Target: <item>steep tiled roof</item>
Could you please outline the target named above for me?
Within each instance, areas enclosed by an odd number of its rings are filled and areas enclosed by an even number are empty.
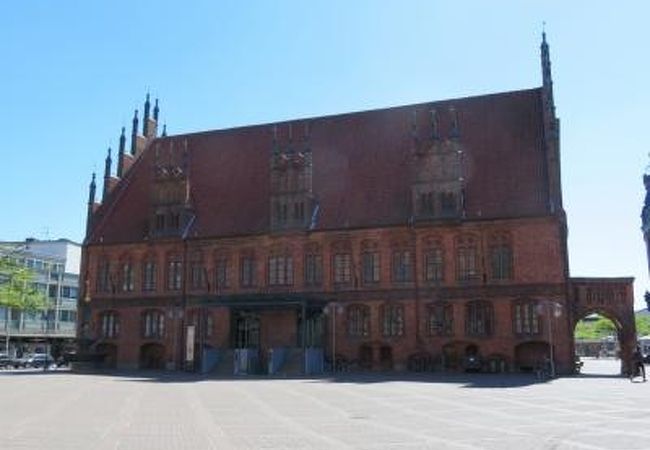
[[[541,99],[541,89],[527,90],[300,120],[277,124],[280,143],[286,143],[288,124],[292,123],[297,145],[302,142],[302,124],[309,122],[309,144],[313,157],[313,193],[319,204],[319,215],[316,229],[336,229],[408,223],[411,214],[410,197],[413,158],[412,121],[417,110],[418,126],[423,139],[427,139],[429,111],[434,107],[439,113],[441,138],[447,137],[451,128],[450,106],[457,110],[460,130],[459,142],[463,150],[466,219],[507,218],[547,214],[547,187]],[[268,124],[159,138],[151,143],[96,213],[90,242],[130,242],[145,238],[149,214],[155,155],[154,147],[168,148],[173,141],[175,151],[181,151],[187,141],[191,200],[196,217],[191,236],[213,237],[267,232],[269,228],[270,160],[273,145],[273,124]]]

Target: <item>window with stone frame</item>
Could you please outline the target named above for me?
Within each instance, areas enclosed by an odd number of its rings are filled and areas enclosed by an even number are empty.
[[[122,292],[132,292],[134,289],[134,277],[133,264],[129,261],[123,261],[121,265],[120,277],[121,283],[120,287]]]
[[[429,335],[434,336],[453,336],[453,305],[448,302],[436,302],[428,306],[428,327]]]
[[[280,254],[272,254],[268,259],[268,282],[269,286],[287,286],[293,284],[293,259],[291,255],[284,253]]]
[[[494,329],[494,316],[493,307],[491,302],[479,300],[466,303],[465,326],[467,336],[481,337],[492,336]]]
[[[381,312],[382,328],[382,335],[385,337],[398,337],[404,335],[404,309],[403,305],[397,304],[389,304],[387,305],[383,305]]]
[[[459,282],[468,282],[480,280],[479,269],[478,239],[473,235],[461,235],[456,240],[456,277]]]
[[[370,333],[370,307],[363,305],[351,305],[347,307],[347,328],[348,336],[353,337],[367,337]]]
[[[322,253],[319,245],[310,245],[305,248],[304,265],[305,285],[310,286],[319,286],[322,284],[323,276],[323,268]]]
[[[182,262],[176,257],[171,257],[167,263],[167,289],[171,291],[176,291],[182,288],[183,275],[183,271]]]
[[[424,255],[424,277],[425,281],[431,283],[442,282],[444,279],[444,253],[441,240],[435,239],[430,239],[425,242]]]
[[[230,259],[229,255],[225,254],[218,254],[215,259],[215,283],[217,290],[221,290],[226,289],[230,287]]]
[[[205,267],[201,253],[197,253],[192,255],[190,265],[190,286],[192,290],[201,290],[205,289],[207,285],[206,272]]]
[[[361,246],[362,248],[361,260],[362,266],[362,282],[366,285],[377,284],[380,280],[380,257],[379,246],[376,241],[363,241]]]
[[[255,257],[253,253],[245,253],[240,256],[240,286],[246,288],[255,286],[256,281],[255,278]]]
[[[515,334],[528,336],[539,335],[541,331],[540,323],[540,319],[538,311],[538,302],[531,300],[517,300],[513,306],[513,326]]]
[[[150,339],[160,339],[164,337],[165,325],[165,316],[163,312],[159,310],[145,310],[142,315],[142,337]]]
[[[392,257],[392,278],[393,282],[408,282],[413,281],[413,276],[414,256],[412,251],[407,249],[399,248],[393,250]]]
[[[333,255],[333,280],[335,284],[342,285],[346,285],[351,283],[352,276],[351,259],[351,253],[337,253]]]
[[[96,292],[104,293],[107,292],[111,292],[111,284],[110,262],[106,259],[101,259],[98,264],[97,269],[96,288]]]
[[[491,280],[508,280],[512,279],[513,271],[513,264],[512,262],[513,256],[511,240],[508,234],[504,233],[495,233],[489,237],[490,273]]]
[[[156,290],[156,262],[152,259],[148,259],[143,262],[142,283],[142,290],[146,292],[152,292]]]
[[[100,325],[100,337],[107,339],[113,339],[118,337],[120,329],[119,316],[116,312],[112,311],[102,312],[99,319]]]

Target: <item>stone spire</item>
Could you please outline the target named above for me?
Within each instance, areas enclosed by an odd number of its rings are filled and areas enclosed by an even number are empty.
[[[120,178],[123,176],[124,169],[123,164],[123,159],[124,159],[126,139],[125,134],[125,127],[122,127],[119,142],[118,158],[117,165],[117,177]]]
[[[111,149],[109,146],[108,150],[107,155],[105,162],[104,184],[103,189],[103,195],[102,200],[106,200],[105,199],[109,190],[110,181],[111,175],[111,168],[112,162],[111,153]]]
[[[550,54],[545,31],[542,32],[542,42],[540,47],[541,55],[541,62],[543,87],[544,93],[545,107],[549,109],[551,114],[554,116],[555,112],[553,93],[553,85],[551,67]]]
[[[153,120],[157,122],[158,122],[159,116],[159,102],[157,97],[155,100],[155,103],[153,111]]]
[[[90,230],[95,199],[96,191],[96,180],[95,182],[96,176],[93,171],[91,182],[89,186],[89,196],[87,210],[86,237]]]
[[[143,127],[143,136],[148,137],[149,126],[150,110],[150,94],[148,93],[147,92],[144,106]]]
[[[138,124],[138,111],[137,108],[134,112],[134,115],[132,123],[131,144],[131,155],[135,155],[136,151],[136,147]]]

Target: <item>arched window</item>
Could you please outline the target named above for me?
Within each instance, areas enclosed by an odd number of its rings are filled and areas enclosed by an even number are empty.
[[[453,336],[453,305],[448,302],[435,302],[437,303],[430,304],[428,308],[428,325],[429,335],[434,336]]]
[[[144,338],[157,339],[163,338],[164,334],[165,317],[163,312],[159,310],[147,310],[142,315],[142,334]]]
[[[465,282],[475,281],[479,279],[478,256],[478,243],[476,237],[468,234],[459,236],[456,240],[456,276],[458,281]]]
[[[508,234],[504,233],[496,233],[490,236],[489,241],[490,267],[490,277],[494,280],[507,280],[512,279],[513,266],[512,262],[513,256],[511,240]]]
[[[116,312],[112,311],[108,311],[100,314],[99,320],[100,324],[100,335],[102,338],[109,339],[117,338],[119,335],[120,325],[119,320],[119,316]]]
[[[352,280],[352,260],[351,247],[349,241],[343,241],[332,244],[332,278],[335,285],[340,286],[346,286],[351,284]]]
[[[322,254],[321,247],[317,244],[310,244],[305,247],[304,265],[305,285],[310,286],[318,286],[322,285],[323,273]]]
[[[392,244],[392,281],[400,283],[403,282],[409,282],[413,280],[414,255],[412,250],[407,242],[396,242]]]
[[[444,279],[444,254],[442,241],[439,239],[427,239],[424,243],[424,278],[426,282],[433,283],[442,282]]]
[[[207,284],[206,273],[202,252],[196,251],[191,255],[190,260],[190,288],[193,290],[202,290],[206,288]]]
[[[183,275],[183,271],[182,262],[178,255],[169,255],[167,261],[167,289],[171,291],[180,290],[182,286]]]
[[[230,273],[231,269],[230,254],[225,251],[217,251],[214,258],[215,262],[215,281],[216,289],[219,291],[226,289],[230,287]]]
[[[150,256],[145,259],[142,264],[142,291],[147,292],[152,292],[156,290],[156,262],[154,257]]]
[[[125,255],[120,258],[119,265],[119,288],[121,292],[132,292],[134,289],[134,269],[132,261],[128,255]]]
[[[494,328],[494,320],[493,307],[491,303],[487,301],[470,301],[466,306],[465,322],[466,334],[468,336],[484,337],[492,335]]]
[[[111,272],[110,263],[107,258],[101,258],[97,266],[96,291],[101,293],[106,292],[111,292],[112,288]]]
[[[375,241],[362,241],[362,280],[363,284],[377,284],[380,280],[380,255],[378,243]]]
[[[397,304],[391,304],[382,306],[382,334],[386,337],[395,337],[402,336],[404,332],[404,309],[403,305]]]
[[[347,327],[348,335],[352,337],[365,337],[369,336],[370,330],[370,308],[364,305],[352,305],[347,308]]]
[[[255,276],[255,253],[251,250],[246,250],[241,253],[239,257],[240,267],[240,286],[246,288],[255,286],[256,281]]]
[[[513,308],[513,326],[515,334],[520,335],[538,335],[541,331],[538,303],[532,300],[519,300],[514,303]]]
[[[293,259],[288,249],[275,249],[277,250],[272,250],[268,259],[268,282],[269,286],[287,286],[293,284]]]

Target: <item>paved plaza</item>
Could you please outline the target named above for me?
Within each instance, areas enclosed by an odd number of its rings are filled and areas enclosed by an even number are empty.
[[[539,383],[532,375],[406,375],[402,377],[366,376],[348,376],[335,379],[242,379],[220,380],[187,375],[155,373],[120,373],[108,375],[77,374],[66,372],[0,372],[0,448],[4,450],[23,449],[152,449],[560,449],[650,449],[650,383],[633,382],[615,375],[619,365],[613,361],[588,361],[585,368],[599,372]]]

